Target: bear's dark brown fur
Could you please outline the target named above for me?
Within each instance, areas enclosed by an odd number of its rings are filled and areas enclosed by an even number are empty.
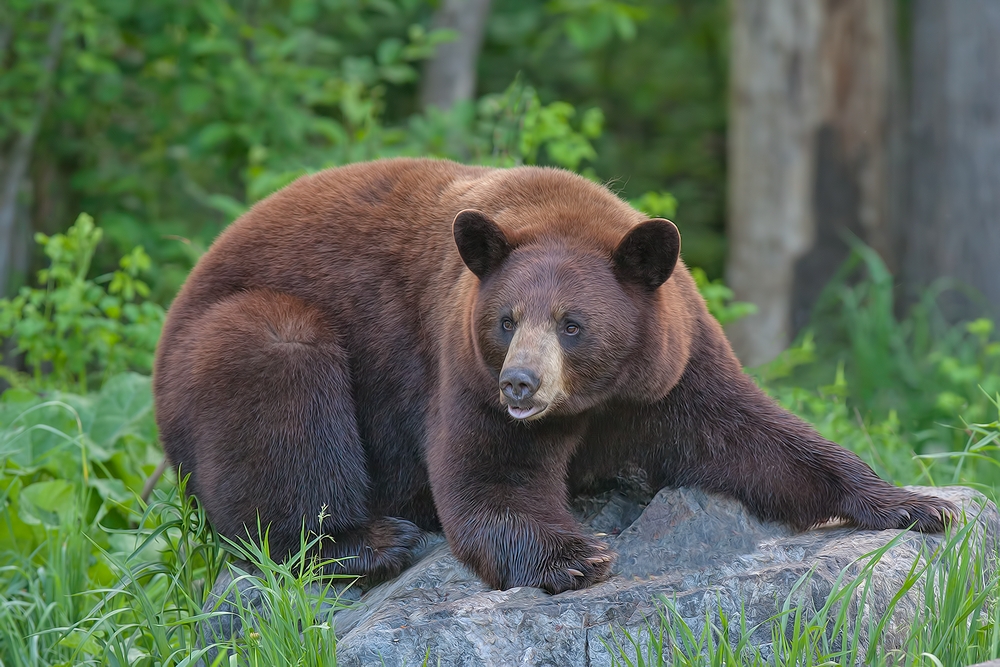
[[[323,557],[349,557],[342,569],[379,578],[401,571],[423,529],[443,528],[455,554],[493,587],[539,586],[553,592],[582,587],[607,576],[613,558],[599,540],[583,531],[567,510],[567,496],[637,468],[652,486],[691,485],[737,497],[758,515],[804,529],[837,516],[861,527],[939,530],[952,507],[945,501],[908,492],[881,481],[863,462],[775,404],[746,377],[680,260],[677,228],[665,220],[649,221],[604,188],[565,171],[529,167],[499,170],[428,160],[398,159],[349,166],[304,177],[258,204],[225,231],[196,267],[171,308],[158,353],[155,375],[157,418],[165,447],[221,533],[234,538],[255,535],[259,515],[276,556],[296,548],[302,528],[324,536]]]

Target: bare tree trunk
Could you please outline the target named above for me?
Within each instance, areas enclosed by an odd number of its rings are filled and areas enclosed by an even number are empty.
[[[732,5],[732,28],[729,139],[729,200],[727,281],[739,299],[756,304],[758,313],[732,324],[727,332],[742,363],[753,366],[776,356],[788,343],[791,323],[791,294],[795,262],[806,252],[814,237],[811,211],[812,139],[818,114],[819,26],[822,19],[820,3],[795,0],[735,0]]]
[[[812,204],[814,237],[811,249],[796,262],[792,298],[791,336],[807,324],[816,300],[850,253],[847,235],[858,237],[876,250],[892,271],[898,267],[898,241],[894,224],[896,220],[893,195],[899,164],[894,161],[900,146],[901,111],[898,104],[894,0],[826,0],[820,47],[820,117],[813,136],[813,163]]]
[[[949,276],[978,290],[986,299],[994,316],[1000,316],[1000,3],[995,0],[916,0],[913,6],[911,129],[909,147],[910,181],[907,217],[904,275],[910,298],[938,277]],[[983,313],[982,305],[955,293],[941,304],[953,319]]]
[[[732,26],[729,168],[729,253],[727,277],[738,298],[758,305],[758,313],[730,326],[729,335],[742,361],[751,366],[770,360],[788,345],[797,326],[804,324],[815,298],[846,256],[845,231],[853,232],[885,253],[895,248],[891,229],[890,162],[892,143],[888,127],[893,108],[894,27],[892,0],[734,0]]]
[[[6,295],[13,265],[21,260],[13,255],[17,233],[18,197],[28,170],[35,141],[50,101],[55,70],[59,61],[62,46],[63,22],[57,19],[52,23],[47,40],[47,54],[42,67],[43,78],[40,83],[34,114],[27,128],[17,136],[9,153],[3,161],[3,179],[0,183],[0,296]]]
[[[435,56],[426,62],[421,84],[420,99],[423,109],[432,106],[445,110],[449,109],[457,102],[470,99],[474,96],[476,85],[476,66],[482,43],[491,0],[443,0],[433,22],[433,28],[455,30],[459,34],[455,40],[438,46]]]
[[[8,47],[13,35],[12,18],[8,15],[1,16],[4,20],[4,25],[0,25],[0,67],[4,66]]]

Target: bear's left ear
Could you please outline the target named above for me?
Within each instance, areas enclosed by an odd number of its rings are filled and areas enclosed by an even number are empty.
[[[494,221],[478,210],[468,209],[457,214],[453,224],[453,234],[460,254],[467,267],[482,280],[499,267],[511,252],[512,248],[504,233]]]
[[[678,261],[680,250],[680,234],[673,222],[663,219],[651,219],[633,228],[618,245],[613,254],[613,267],[619,279],[626,282],[638,284],[650,290],[655,290],[669,278]]]

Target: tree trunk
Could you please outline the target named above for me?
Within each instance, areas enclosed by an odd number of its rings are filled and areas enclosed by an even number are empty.
[[[15,252],[25,252],[19,246],[18,213],[27,209],[19,201],[19,196],[23,189],[35,142],[50,101],[54,76],[60,57],[62,45],[63,23],[58,19],[53,21],[47,39],[47,54],[42,67],[42,78],[39,84],[34,113],[27,127],[19,133],[12,143],[9,153],[0,160],[2,175],[0,182],[0,297],[6,296],[14,267],[19,266],[24,258],[16,256]]]
[[[892,0],[735,0],[733,4],[729,146],[729,255],[726,276],[738,299],[755,303],[759,312],[730,326],[729,335],[742,362],[751,366],[770,360],[788,345],[796,329],[805,323],[814,300],[848,253],[844,235],[851,232],[885,254],[890,265],[895,262],[889,178],[894,145],[889,128],[893,106],[894,22]]]
[[[433,22],[433,27],[439,29],[450,29],[457,32],[456,40],[439,45],[434,56],[426,63],[421,84],[420,99],[423,109],[432,106],[445,110],[450,109],[456,102],[472,99],[476,86],[476,66],[482,43],[491,0],[443,0]]]
[[[985,298],[992,316],[1000,317],[1000,3],[995,0],[915,0],[913,7],[911,129],[909,148],[910,173],[906,231],[905,281],[910,299],[938,277],[947,276],[974,288]],[[983,303],[959,293],[949,293],[940,304],[953,320],[983,313]]]

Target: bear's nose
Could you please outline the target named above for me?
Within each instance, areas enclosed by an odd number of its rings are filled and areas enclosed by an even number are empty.
[[[502,371],[499,379],[502,393],[511,401],[520,402],[529,398],[539,389],[540,381],[537,375],[527,368],[510,368]]]

